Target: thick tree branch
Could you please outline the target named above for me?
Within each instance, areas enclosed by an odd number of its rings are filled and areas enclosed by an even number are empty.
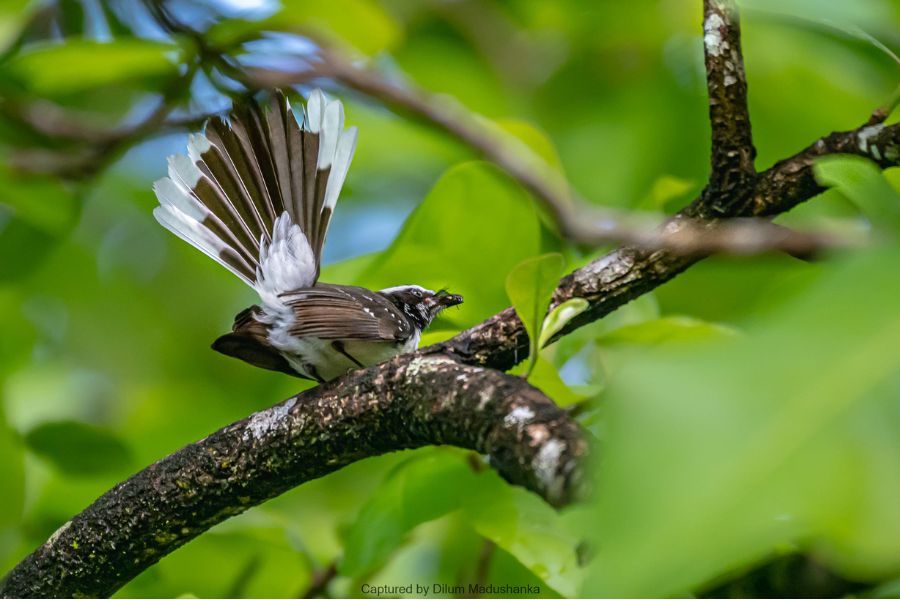
[[[570,502],[582,483],[581,468],[588,447],[582,432],[559,407],[520,378],[459,363],[442,356],[412,354],[314,388],[220,430],[155,463],[112,489],[65,525],[10,573],[0,588],[3,597],[107,596],[152,564],[212,526],[304,482],[324,475],[362,458],[432,444],[452,444],[488,455],[494,467],[509,481],[530,488],[556,506]]]

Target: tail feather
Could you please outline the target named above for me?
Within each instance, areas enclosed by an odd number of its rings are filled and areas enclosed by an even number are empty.
[[[216,180],[222,187],[237,212],[257,239],[261,235],[268,239],[271,234],[272,221],[266,223],[263,215],[265,211],[263,207],[264,200],[254,180],[248,163],[233,135],[221,119],[215,117],[207,124],[206,137],[210,144],[209,150],[201,155],[203,161],[209,168]]]
[[[335,207],[342,187],[345,181],[351,163],[357,140],[357,129],[353,126],[342,136],[337,145],[325,191],[324,203],[321,209],[322,218],[320,222],[321,230],[317,231],[316,242],[313,249],[317,256],[321,253],[330,223],[330,219]]]
[[[229,247],[199,222],[171,204],[154,208],[154,215],[160,224],[182,239],[200,250],[232,272],[249,285],[253,286],[255,274],[253,268],[235,251]]]
[[[344,130],[344,111],[340,101],[328,102],[318,89],[311,94],[301,126],[284,95],[276,91],[266,108],[254,102],[236,109],[227,120],[216,118],[209,120],[205,133],[190,136],[187,156],[170,157],[169,177],[161,180],[154,186],[161,205],[153,212],[163,226],[206,253],[258,290],[266,303],[285,291],[313,285],[318,277],[321,252],[332,213],[353,156],[357,134],[355,127]]]
[[[160,204],[180,202],[190,207],[189,211],[181,210],[206,226],[214,235],[239,254],[247,264],[254,265],[257,252],[256,246],[246,236],[247,232],[237,227],[238,234],[244,233],[246,238],[242,241],[234,232],[237,221],[232,213],[226,212],[222,215],[227,219],[227,223],[212,209],[228,204],[217,187],[185,155],[169,156],[169,178],[157,181],[158,195],[165,194],[165,200],[160,195]]]
[[[280,296],[283,292],[310,286],[315,282],[307,278],[316,268],[314,255],[307,239],[299,226],[291,222],[289,214],[285,211],[277,220],[274,227],[271,244],[262,239],[255,287],[265,305],[275,310],[280,310],[285,308]]]
[[[234,113],[238,116],[231,121],[236,130],[244,129],[245,148],[249,154],[253,154],[258,166],[258,172],[263,181],[261,185],[265,192],[267,199],[270,203],[273,222],[275,218],[285,211],[284,194],[273,155],[283,152],[283,144],[275,149],[269,137],[268,125],[262,114],[258,111],[251,110],[246,106],[238,108]],[[239,140],[243,137],[239,134]]]

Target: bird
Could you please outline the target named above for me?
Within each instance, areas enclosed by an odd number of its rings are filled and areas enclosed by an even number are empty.
[[[229,115],[209,118],[200,132],[188,136],[187,154],[168,156],[168,176],[155,181],[153,188],[159,203],[152,212],[158,222],[166,229],[215,260],[255,290],[261,301],[237,313],[230,331],[214,341],[211,349],[257,367],[323,383],[358,368],[371,366],[417,348],[422,333],[442,310],[463,303],[462,296],[443,290],[433,291],[418,285],[402,285],[374,291],[362,287],[319,282],[321,256],[332,215],[356,149],[357,127],[344,128],[344,109],[340,100],[329,100],[319,89],[312,91],[298,118],[285,93],[275,89],[266,101],[253,98],[235,103]]]

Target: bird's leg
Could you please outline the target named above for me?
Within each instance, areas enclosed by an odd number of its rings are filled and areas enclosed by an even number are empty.
[[[338,340],[332,341],[332,347],[337,351],[342,354],[349,359],[354,363],[360,368],[364,368],[364,365],[361,363],[347,352],[343,342]]]

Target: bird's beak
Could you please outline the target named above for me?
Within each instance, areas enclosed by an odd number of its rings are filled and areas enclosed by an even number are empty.
[[[426,299],[426,305],[432,313],[434,315],[435,315],[445,308],[461,304],[464,300],[462,296],[457,294],[450,294],[443,290],[438,292],[433,296]]]
[[[461,304],[464,300],[462,296],[457,294],[446,294],[442,295],[438,295],[436,299],[438,303],[445,307],[455,306]]]

